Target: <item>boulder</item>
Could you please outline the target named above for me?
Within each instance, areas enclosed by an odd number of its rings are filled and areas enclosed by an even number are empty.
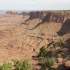
[[[65,66],[66,68],[70,68],[70,60],[65,62]]]
[[[63,61],[63,58],[57,58],[57,62],[60,63],[64,62]]]

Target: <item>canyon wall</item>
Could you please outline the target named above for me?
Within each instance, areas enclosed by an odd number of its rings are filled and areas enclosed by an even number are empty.
[[[70,12],[68,11],[36,11],[34,12],[30,12],[30,19],[34,19],[37,18],[42,19],[43,22],[50,22],[63,23],[68,19],[70,19]]]

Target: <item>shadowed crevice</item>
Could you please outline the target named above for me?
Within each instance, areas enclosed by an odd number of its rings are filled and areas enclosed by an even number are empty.
[[[57,33],[59,36],[62,36],[70,32],[70,19],[69,19],[67,20],[63,23],[63,24],[61,28]]]

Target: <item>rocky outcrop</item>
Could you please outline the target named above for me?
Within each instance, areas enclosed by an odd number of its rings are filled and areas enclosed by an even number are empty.
[[[65,63],[65,67],[68,69],[70,69],[70,61],[66,61]]]
[[[31,14],[28,12],[22,12],[19,14],[25,16]]]
[[[2,16],[7,17],[11,17],[16,15],[20,15],[18,12],[6,11],[6,13]]]
[[[18,12],[14,12],[8,11],[4,14],[6,14],[9,15],[7,14],[14,15],[19,15],[19,13]]]
[[[50,22],[52,22],[61,23],[59,22],[63,23],[64,22],[66,17],[61,13],[56,13],[50,12],[44,17],[43,21]]]
[[[33,19],[38,18],[43,19],[46,15],[48,12],[43,11],[45,12],[41,11],[38,11],[34,12],[30,12],[30,19]]]
[[[42,19],[43,22],[50,22],[63,23],[68,19],[70,18],[70,14],[69,11],[54,11],[56,12],[52,11],[53,12],[49,11],[37,11],[33,12],[30,12],[30,19],[34,19],[37,18]]]

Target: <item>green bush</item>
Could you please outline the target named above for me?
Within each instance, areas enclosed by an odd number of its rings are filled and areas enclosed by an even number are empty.
[[[47,58],[49,59],[44,59],[41,64],[49,68],[50,70],[52,67],[56,62],[54,58]]]
[[[22,66],[21,70],[32,70],[33,69],[31,63],[30,65],[27,59],[26,58],[23,62],[23,66]]]
[[[4,63],[1,67],[0,65],[0,70],[11,70],[12,68],[12,64],[10,63]]]
[[[27,59],[26,59],[23,61],[15,60],[14,62],[14,66],[16,70],[32,70],[32,65],[30,64],[29,63]]]
[[[38,53],[38,57],[44,57],[47,53],[47,51],[45,47],[44,46],[40,48],[40,52]]]
[[[18,60],[14,60],[14,66],[16,70],[21,70],[22,66],[23,66],[23,62]]]
[[[61,45],[65,45],[65,42],[61,41]]]

